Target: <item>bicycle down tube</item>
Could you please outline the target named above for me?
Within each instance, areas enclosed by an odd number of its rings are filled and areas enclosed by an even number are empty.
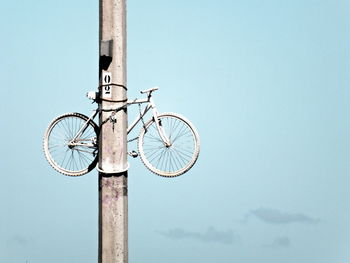
[[[139,116],[135,118],[134,122],[128,126],[127,133],[128,134],[138,123],[143,117],[151,108],[150,104],[149,106],[148,104],[143,111]],[[147,103],[150,101],[147,99],[139,99],[141,100],[134,99],[136,100],[128,101],[127,102],[127,106],[134,104],[138,104]]]
[[[130,101],[127,102],[127,106],[134,104],[137,104],[148,103],[144,110],[134,121],[128,128],[127,131],[127,135],[134,128],[147,112],[151,109],[152,109],[153,113],[153,117],[156,123],[157,129],[160,136],[162,140],[166,146],[170,146],[171,144],[170,140],[166,136],[163,128],[160,124],[158,120],[158,112],[156,108],[152,97],[149,95],[147,99],[143,99]]]

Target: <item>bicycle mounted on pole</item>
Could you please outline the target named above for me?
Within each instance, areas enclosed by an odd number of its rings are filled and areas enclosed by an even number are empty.
[[[194,126],[187,119],[176,113],[160,113],[159,114],[151,94],[159,88],[155,87],[147,90],[141,91],[141,94],[147,94],[146,98],[126,101],[125,105],[115,109],[109,110],[102,109],[99,102],[100,97],[98,92],[88,92],[86,97],[98,103],[97,109],[93,111],[89,117],[79,113],[67,113],[59,116],[50,123],[44,135],[44,141],[43,143],[45,156],[51,166],[60,173],[70,176],[81,176],[91,171],[96,167],[98,160],[98,140],[100,127],[93,120],[100,111],[112,111],[112,115],[103,122],[109,121],[115,122],[115,113],[126,108],[131,105],[138,104],[140,108],[139,114],[129,126],[127,130],[128,135],[141,120],[143,125],[140,131],[139,136],[128,141],[138,140],[138,153],[134,151],[128,153],[133,157],[139,156],[146,167],[155,174],[166,177],[173,177],[178,176],[188,171],[195,163],[199,155],[200,147],[200,141],[199,136]],[[152,114],[152,118],[145,123],[142,118],[151,110]],[[141,110],[141,104],[146,104],[142,112]]]

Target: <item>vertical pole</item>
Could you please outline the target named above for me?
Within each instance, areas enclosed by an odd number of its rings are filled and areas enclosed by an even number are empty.
[[[124,105],[127,97],[126,92],[126,0],[99,0],[99,13],[100,68],[99,67],[101,105],[100,122],[99,149],[99,162],[98,166],[99,174],[99,246],[98,263],[128,263],[128,217],[127,186],[127,114],[125,109],[117,112],[109,111],[115,109]]]

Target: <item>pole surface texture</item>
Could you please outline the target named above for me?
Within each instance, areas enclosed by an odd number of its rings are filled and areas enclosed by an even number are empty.
[[[99,151],[99,244],[98,263],[128,263],[128,226],[127,171],[127,110],[122,110],[115,112],[110,110],[116,109],[124,105],[127,97],[126,90],[126,0],[99,0],[99,7],[100,11],[99,16],[100,66],[99,70],[101,106],[100,120]]]

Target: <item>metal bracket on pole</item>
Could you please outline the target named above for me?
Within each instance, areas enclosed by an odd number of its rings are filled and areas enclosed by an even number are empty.
[[[111,174],[122,173],[128,171],[129,167],[130,169],[130,165],[131,164],[127,163],[127,167],[123,169],[116,171],[111,171],[103,170],[101,167],[100,169],[97,163],[96,169],[100,172],[106,174]]]

